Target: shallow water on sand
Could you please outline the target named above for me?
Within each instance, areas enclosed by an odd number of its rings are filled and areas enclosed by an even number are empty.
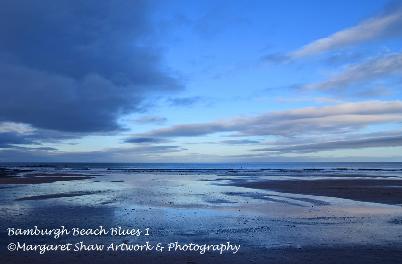
[[[402,179],[402,164],[339,164],[255,165],[249,166],[231,165],[181,165],[126,165],[113,166],[109,164],[98,165],[80,164],[67,165],[8,164],[8,168],[29,169],[33,171],[19,173],[19,177],[29,174],[68,174],[93,176],[89,179],[36,184],[6,184],[0,186],[0,221],[2,249],[8,241],[5,231],[6,227],[31,227],[35,225],[46,228],[63,226],[72,227],[96,227],[100,225],[108,227],[118,226],[127,227],[150,228],[151,235],[146,240],[162,242],[176,241],[191,242],[215,242],[230,241],[241,244],[243,248],[252,247],[263,248],[354,245],[399,245],[402,240],[402,207],[398,205],[391,205],[329,197],[276,192],[271,190],[256,189],[234,186],[232,182],[268,180],[348,178],[365,179]],[[146,238],[120,237],[108,237],[103,239],[133,242]]]

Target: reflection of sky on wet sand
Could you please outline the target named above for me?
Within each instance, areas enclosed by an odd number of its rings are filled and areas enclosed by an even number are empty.
[[[101,225],[110,227],[114,226],[151,228],[152,241],[238,241],[244,245],[268,247],[351,244],[391,244],[400,242],[402,231],[402,225],[392,219],[402,219],[402,207],[353,201],[344,199],[285,193],[263,190],[257,190],[227,185],[227,180],[244,177],[244,175],[221,175],[217,173],[160,173],[121,171],[94,171],[95,178],[81,181],[63,181],[45,184],[27,185],[11,185],[1,190],[0,211],[0,223],[3,231],[11,222],[14,226],[82,226],[95,227]],[[245,176],[255,178],[261,177],[270,178],[275,176],[250,174]],[[70,194],[70,197],[51,198],[53,194]],[[15,201],[19,199],[33,196],[39,199],[33,200]]]

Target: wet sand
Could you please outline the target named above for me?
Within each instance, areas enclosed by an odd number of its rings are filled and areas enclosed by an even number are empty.
[[[15,199],[15,201],[38,200],[43,200],[56,198],[71,197],[82,196],[96,194],[102,193],[102,191],[78,191],[76,192],[62,193],[58,193],[42,195],[29,196]]]
[[[158,255],[144,254],[135,253],[129,254],[78,254],[57,254],[42,255],[12,254],[1,259],[3,264],[15,264],[30,263],[34,264],[51,263],[58,263],[62,264],[73,263],[97,263],[102,264],[119,263],[123,264],[128,263],[146,263],[150,264],[167,263],[183,263],[187,264],[206,263],[240,264],[245,263],[261,263],[284,264],[305,264],[309,263],[320,264],[380,264],[391,264],[400,263],[402,256],[402,247],[344,247],[322,248],[309,247],[301,249],[289,248],[279,248],[266,250],[262,249],[257,249],[246,251],[236,255],[221,255],[207,254],[203,255],[195,254],[180,254],[162,253]]]
[[[39,177],[18,177],[0,178],[0,185],[5,184],[36,184],[47,183],[51,183],[59,181],[65,181],[82,180],[89,179],[93,177],[85,176],[41,176]]]
[[[402,180],[365,179],[324,179],[322,180],[274,180],[250,182],[238,181],[234,181],[234,186],[258,189],[265,189],[287,193],[332,197],[350,199],[358,201],[371,202],[389,204],[402,204]]]
[[[62,173],[56,174],[26,174],[23,176],[19,176],[19,173],[26,172],[28,171],[24,170],[12,170],[0,168],[0,185],[11,184],[32,184],[51,183],[59,181],[66,181],[81,180],[90,179],[94,177],[92,176],[85,175],[81,175],[61,174]]]
[[[217,170],[106,170],[102,171],[56,170],[38,168],[34,171],[0,170],[0,178],[28,184],[0,184],[0,207],[0,263],[177,263],[294,263],[298,264],[317,263],[398,263],[402,257],[402,207],[396,206],[401,200],[402,180],[395,179],[396,172],[359,171],[346,173],[330,171],[301,171]],[[54,243],[77,242],[82,240],[87,243],[142,243],[146,241],[165,243],[175,241],[183,242],[218,243],[226,241],[241,244],[241,248],[237,254],[220,254],[179,253],[144,254],[137,252],[47,253],[43,256],[33,252],[6,252],[7,243],[19,241],[30,243]],[[109,227],[115,226],[151,228],[151,237],[93,237],[67,238],[60,240],[32,237],[7,237],[4,230],[10,226],[27,228],[37,225],[44,228],[61,226],[90,228],[102,225]],[[350,200],[332,199],[327,197],[346,198]],[[371,203],[360,203],[352,200],[375,202]]]

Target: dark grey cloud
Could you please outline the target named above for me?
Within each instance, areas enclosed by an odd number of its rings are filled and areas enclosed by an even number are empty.
[[[0,149],[3,148],[10,148],[15,147],[14,144],[31,144],[33,143],[32,139],[30,139],[26,137],[16,133],[10,132],[2,132],[4,133],[0,133]]]
[[[151,115],[147,116],[143,116],[133,120],[136,121],[134,122],[141,124],[162,124],[166,122],[167,120],[167,118],[159,116]]]
[[[377,147],[402,147],[402,135],[393,135],[395,136],[390,136],[374,137],[354,139],[332,141],[316,143],[308,144],[293,145],[281,146],[277,146],[265,148],[255,149],[254,151],[272,152],[279,153],[309,153],[323,151],[327,151],[343,149],[355,149]]]
[[[209,123],[189,124],[177,125],[170,127],[153,130],[147,133],[144,133],[144,136],[175,137],[185,137],[200,136],[220,132],[231,131],[235,130],[234,124],[232,125],[227,125],[217,122],[213,122]]]
[[[152,40],[152,26],[150,22],[151,9],[149,1],[130,1],[126,0],[110,1],[70,1],[66,0],[56,1],[50,0],[38,1],[4,0],[0,4],[0,121],[11,121],[31,124],[36,128],[76,132],[87,132],[110,131],[120,128],[116,120],[123,114],[141,110],[143,99],[155,92],[167,92],[180,88],[178,81],[165,72],[161,64],[161,52]]]
[[[11,148],[26,149],[25,145],[36,145],[34,149],[43,149],[42,145],[49,143],[56,143],[68,139],[73,139],[77,138],[81,136],[81,134],[60,132],[51,130],[30,130],[26,131],[26,128],[22,127],[18,128],[18,124],[8,124],[0,123],[0,148]]]
[[[123,142],[129,143],[144,144],[150,144],[165,143],[170,141],[164,138],[160,138],[144,137],[132,137],[127,139]]]

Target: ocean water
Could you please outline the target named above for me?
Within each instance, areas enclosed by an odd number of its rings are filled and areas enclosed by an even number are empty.
[[[72,163],[54,162],[50,163],[42,162],[16,162],[10,163],[0,162],[0,166],[9,167],[44,167],[54,168],[91,169],[103,168],[120,169],[251,169],[325,169],[334,170],[338,169],[351,170],[362,169],[385,170],[402,170],[402,162],[274,162],[242,163],[84,163],[76,162]]]
[[[321,178],[347,177],[372,178],[402,178],[402,162],[300,162],[250,163],[41,163],[33,162],[31,163],[0,163],[0,167],[12,169],[24,169],[31,173],[59,173],[63,172],[92,175],[96,175],[100,174],[112,177],[124,172],[126,176],[132,175],[132,176],[146,173],[155,174],[173,174],[200,175],[204,174],[209,175],[217,175],[231,177],[252,177],[256,180],[270,179],[308,178],[314,179]]]

